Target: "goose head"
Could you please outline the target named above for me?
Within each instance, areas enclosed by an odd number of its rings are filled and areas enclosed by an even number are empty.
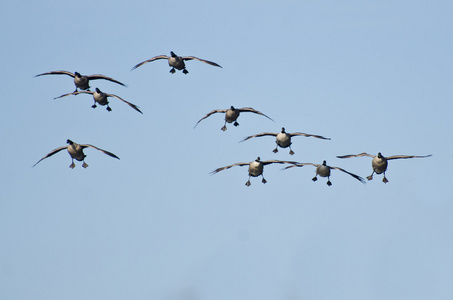
[[[66,143],[70,145],[74,144],[72,143],[74,142],[69,139],[68,138]]]
[[[95,88],[95,91],[98,93],[102,93],[100,89],[99,88]]]
[[[324,160],[322,164],[324,166],[326,166],[326,160]]]
[[[170,53],[171,57],[177,57],[177,56],[172,50]]]
[[[385,157],[379,152],[377,156],[377,157],[381,159]]]
[[[230,110],[236,111],[234,110],[236,110],[234,106],[230,106]]]
[[[75,77],[79,78],[83,76],[79,73],[77,72],[74,73]]]
[[[258,158],[254,161],[259,162],[260,162],[260,157],[257,157]]]
[[[285,130],[284,126],[283,128],[282,126],[281,133],[286,133]]]

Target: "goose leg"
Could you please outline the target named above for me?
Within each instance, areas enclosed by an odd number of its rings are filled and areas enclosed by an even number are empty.
[[[74,162],[72,158],[72,163],[69,167],[72,169],[75,168],[76,164],[75,166]]]
[[[296,154],[295,153],[291,148],[291,145],[289,146],[290,150],[289,154],[292,155]]]
[[[93,108],[93,109],[97,107],[96,102],[95,100],[94,103],[91,107]]]
[[[107,105],[107,106],[106,110],[110,112],[111,111],[113,110]]]
[[[226,124],[226,120],[224,124],[224,125],[221,129],[222,131],[226,131],[227,129]]]
[[[245,184],[246,186],[250,186],[251,184],[250,179],[250,175],[249,178],[247,182]]]
[[[182,72],[185,74],[188,74],[189,72],[185,69],[184,68]]]
[[[240,125],[239,124],[236,120],[233,125],[236,127]]]
[[[317,175],[311,179],[313,180],[311,181],[315,181],[313,182],[317,181]]]
[[[83,161],[82,167],[85,168],[89,167],[87,166],[89,165],[84,162],[86,161]]]
[[[371,175],[366,177],[368,180],[372,180],[373,179],[373,175],[375,172],[375,171],[374,169]]]
[[[327,185],[329,186],[333,185],[332,184],[330,180],[330,177],[328,177]]]
[[[277,153],[278,151],[278,145],[277,143],[275,150],[274,148],[273,153]]]
[[[385,177],[385,173],[384,171],[383,176],[384,176],[382,181],[385,183],[389,182],[387,181],[389,180]]]
[[[262,183],[264,184],[268,182],[265,180],[263,175],[261,175],[262,177]]]
[[[174,68],[172,68],[169,72],[172,74],[174,74],[176,72]]]

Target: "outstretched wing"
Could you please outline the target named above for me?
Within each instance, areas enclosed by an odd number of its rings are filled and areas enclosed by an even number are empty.
[[[243,107],[245,108],[237,109],[241,112],[250,112],[261,115],[273,121],[275,121],[266,115],[250,107]]]
[[[213,175],[223,170],[225,170],[235,166],[243,166],[251,164],[249,163],[237,163],[227,166],[219,168],[218,168],[215,170],[209,173],[212,175]]]
[[[306,165],[310,165],[316,167],[320,166],[318,165],[320,164],[308,163],[295,163],[297,164],[293,164],[284,168],[285,169],[287,169],[295,167],[302,167]]]
[[[289,161],[273,160],[268,160],[266,161],[262,161],[263,165],[266,165],[274,163],[285,164],[291,164],[295,165],[300,163],[293,161]]]
[[[67,149],[68,146],[63,146],[58,148],[57,148],[53,150],[45,156],[38,161],[38,162],[33,165],[33,167],[37,165],[38,163],[47,158],[55,154],[64,149]]]
[[[186,56],[181,58],[184,60],[190,60],[194,59],[208,64],[214,66],[222,68],[221,66],[214,62],[202,59],[192,56]]]
[[[195,128],[198,124],[200,122],[213,114],[218,113],[226,113],[227,110],[225,109],[215,109],[217,110],[213,110],[198,121],[194,127]]]
[[[87,91],[77,91],[75,92],[64,94],[60,96],[53,98],[56,99],[64,97],[71,95],[86,94],[91,94],[91,95],[95,92]]]
[[[118,157],[114,154],[110,152],[97,147],[89,144],[80,144],[81,147],[84,148],[90,147],[100,151],[103,152],[103,153],[115,158],[119,159],[119,157]]]
[[[328,138],[318,135],[309,134],[298,132],[294,132],[296,133],[292,133],[288,134],[292,137],[294,136],[298,136],[313,137],[321,139],[330,140],[330,138]]]
[[[394,156],[387,157],[387,160],[397,159],[401,159],[416,158],[424,158],[432,156],[432,155],[421,156],[409,155],[392,155]]]
[[[359,157],[366,156],[374,158],[375,156],[376,155],[372,155],[367,153],[359,153],[361,154],[352,155],[348,155],[338,156],[335,157],[339,158],[344,158]]]
[[[124,102],[137,111],[143,114],[136,105],[133,104],[127,101],[116,95],[112,94],[106,94],[107,97],[114,97]]]
[[[169,59],[169,57],[165,55],[158,55],[160,56],[156,56],[150,59],[144,61],[134,66],[131,70],[131,71],[149,62],[150,62],[160,59]]]
[[[61,74],[68,75],[74,78],[75,76],[75,74],[71,72],[60,70],[58,71],[53,71],[40,74],[39,74],[34,77],[38,77],[44,75],[59,75]]]
[[[96,75],[91,75],[86,77],[90,80],[104,79],[118,84],[123,86],[127,86],[126,85],[112,78],[108,77],[104,75],[98,74],[94,74]]]
[[[349,172],[341,168],[337,167],[334,167],[328,166],[332,169],[340,170],[341,171],[347,174],[348,174],[358,180],[364,184],[366,184],[366,181],[361,177],[355,174]]]
[[[249,136],[240,141],[241,142],[242,142],[255,137],[270,136],[277,136],[277,133],[273,133],[265,132],[266,133],[262,133],[254,135]]]

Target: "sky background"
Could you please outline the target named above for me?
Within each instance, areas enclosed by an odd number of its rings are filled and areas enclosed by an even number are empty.
[[[1,66],[0,155],[0,299],[110,299],[215,300],[246,299],[274,300],[347,299],[453,299],[453,163],[451,82],[453,77],[452,1],[122,1],[18,1],[3,1],[0,5]],[[235,167],[210,176],[213,169],[238,162],[275,159],[330,164],[365,177],[371,174],[371,157],[339,159],[335,156],[363,152],[386,155],[434,155],[427,159],[390,160],[386,185],[379,174],[364,185],[344,173],[333,170],[329,188],[324,177],[312,183],[315,168],[309,166],[282,171],[282,165],[271,164],[263,169],[267,184],[254,177],[246,188],[247,167]],[[92,110],[92,96],[84,95],[52,99],[74,90],[73,79],[66,75],[33,76],[55,70],[107,75],[127,84],[127,88],[101,79],[90,84],[140,106],[143,116],[116,99],[110,99],[111,113],[101,106]],[[70,169],[71,159],[65,150],[31,168],[42,157],[68,140],[99,147],[119,155],[119,161],[93,149],[86,149],[88,168]],[[244,137],[263,132],[279,132],[282,126],[289,132],[303,132],[331,137],[330,141],[295,136],[292,157],[285,148],[274,154],[274,138],[262,137],[239,143]],[[173,51],[180,56],[195,56],[221,64],[222,70],[194,60],[186,63],[189,74],[170,74],[167,62],[161,59],[130,71],[138,62]],[[228,131],[222,132],[224,114],[214,114],[193,128],[197,121],[212,110],[231,107],[254,107],[275,121],[250,113],[240,114],[238,127],[227,125]]]

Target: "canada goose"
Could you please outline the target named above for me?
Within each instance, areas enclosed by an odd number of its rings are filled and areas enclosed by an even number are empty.
[[[59,152],[64,149],[68,149],[67,150],[72,159],[72,163],[69,167],[73,169],[75,167],[74,160],[75,159],[78,161],[83,161],[82,167],[84,168],[88,167],[88,163],[87,165],[84,160],[86,156],[83,152],[83,149],[89,147],[96,149],[112,157],[119,159],[116,155],[112,153],[94,146],[89,144],[77,144],[72,141],[68,139],[67,142],[70,145],[60,147],[53,150],[48,154],[39,160],[33,167],[46,158],[47,158]]]
[[[313,137],[321,139],[330,140],[330,138],[326,138],[322,136],[310,134],[302,133],[301,132],[289,133],[285,132],[285,128],[283,127],[280,133],[271,133],[267,132],[250,136],[247,137],[240,141],[241,142],[242,142],[255,137],[270,136],[275,136],[276,138],[276,148],[272,151],[275,153],[279,152],[278,151],[277,147],[285,148],[289,147],[290,151],[289,154],[293,156],[294,152],[291,148],[291,138],[294,136],[298,136]]]
[[[75,93],[78,89],[85,90],[89,90],[90,86],[89,85],[89,80],[91,80],[104,79],[118,84],[123,86],[127,86],[126,85],[112,78],[100,74],[85,76],[87,75],[81,75],[81,74],[77,72],[73,73],[67,71],[63,71],[62,70],[58,71],[55,71],[39,74],[34,77],[38,77],[44,75],[59,75],[61,74],[68,75],[74,78],[74,82],[76,87]]]
[[[248,165],[249,178],[248,180],[245,184],[246,186],[250,186],[251,185],[250,180],[251,177],[257,177],[261,175],[262,177],[262,183],[268,182],[264,179],[263,174],[263,167],[266,165],[274,163],[285,164],[283,163],[293,164],[297,164],[297,162],[289,161],[271,160],[265,161],[261,161],[259,156],[256,160],[249,163],[237,163],[227,166],[219,168],[215,170],[210,173],[212,175],[217,173],[223,170],[228,169],[235,166],[243,166]]]
[[[201,121],[205,119],[215,113],[225,113],[225,121],[224,126],[220,129],[224,131],[227,130],[226,125],[226,123],[232,123],[234,122],[233,126],[237,126],[240,124],[236,121],[240,114],[240,112],[250,112],[261,115],[273,121],[271,118],[264,114],[252,108],[248,107],[246,107],[238,109],[232,106],[228,109],[219,109],[213,110],[205,116],[198,121],[194,127],[195,128],[198,124]]]
[[[97,107],[96,103],[97,103],[103,106],[107,105],[107,111],[111,111],[112,110],[109,106],[108,97],[114,97],[124,102],[137,111],[141,113],[142,113],[137,106],[123,99],[116,95],[104,93],[97,88],[96,87],[95,92],[87,91],[78,91],[62,95],[58,97],[54,98],[55,99],[56,99],[71,95],[86,94],[90,94],[92,95],[94,100],[94,104],[90,107],[95,108]]]
[[[432,155],[421,156],[407,155],[397,155],[386,157],[385,157],[379,152],[377,156],[372,155],[367,153],[362,153],[355,155],[351,155],[337,156],[337,158],[341,158],[360,157],[365,156],[372,157],[372,165],[373,171],[371,175],[366,177],[369,181],[373,179],[373,175],[374,173],[379,174],[383,173],[383,182],[385,183],[389,182],[385,176],[385,172],[387,169],[388,164],[388,160],[398,159],[419,158],[424,158],[432,156]]]
[[[194,59],[211,65],[214,66],[222,68],[221,66],[214,62],[209,61],[192,56],[184,56],[186,57],[177,56],[172,50],[170,53],[171,56],[162,55],[156,56],[148,60],[142,62],[134,66],[131,70],[131,71],[149,62],[150,62],[161,59],[167,59],[169,64],[172,68],[170,71],[171,74],[176,73],[175,68],[179,70],[183,70],[182,72],[185,74],[189,73],[188,72],[185,65],[184,61],[190,60]]]
[[[289,166],[283,169],[286,169],[294,167],[302,167],[306,165],[311,165],[316,167],[316,173],[315,177],[312,178],[313,181],[317,181],[317,177],[318,175],[322,177],[327,177],[328,181],[327,182],[328,187],[329,186],[333,185],[332,184],[330,180],[331,169],[334,169],[339,170],[345,173],[350,175],[361,182],[365,184],[365,180],[361,177],[355,174],[349,172],[341,168],[337,167],[327,166],[325,159],[322,164],[304,163],[300,163]]]

